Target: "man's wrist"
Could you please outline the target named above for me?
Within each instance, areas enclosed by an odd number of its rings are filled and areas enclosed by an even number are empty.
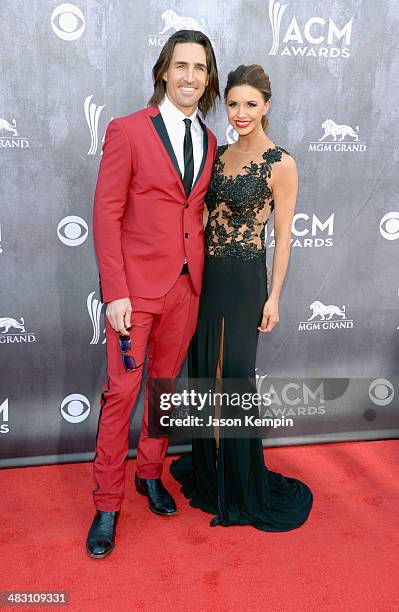
[[[129,299],[129,295],[125,295],[123,296],[118,295],[116,296],[107,296],[107,299],[102,303],[108,304],[112,302],[119,301],[117,300]]]

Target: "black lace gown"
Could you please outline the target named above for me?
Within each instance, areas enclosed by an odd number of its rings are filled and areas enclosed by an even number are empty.
[[[254,378],[258,331],[264,304],[268,297],[265,258],[264,227],[274,207],[273,195],[268,183],[273,164],[278,163],[287,151],[277,146],[257,155],[258,162],[223,145],[217,151],[211,180],[205,201],[209,212],[205,235],[205,268],[197,329],[189,350],[189,378],[215,378],[221,337],[223,346],[222,371],[223,378]],[[210,525],[250,525],[264,531],[287,531],[297,528],[305,522],[312,508],[313,496],[307,485],[298,480],[270,470],[265,465],[261,437],[232,438],[220,435],[218,448],[214,437],[192,439],[192,453],[182,455],[171,463],[172,476],[181,484],[181,490],[192,506],[214,515]],[[229,165],[233,174],[225,173]]]

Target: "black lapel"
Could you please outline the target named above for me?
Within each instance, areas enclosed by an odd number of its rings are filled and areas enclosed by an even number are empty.
[[[197,117],[203,130],[203,154],[201,164],[196,178],[193,184],[192,188],[192,190],[198,181],[203,171],[206,162],[208,149],[208,135],[207,130],[205,125],[197,113]]]
[[[151,118],[152,122],[175,168],[177,173],[182,181],[182,176],[180,170],[179,165],[172,146],[165,124],[162,117],[161,112],[159,114]]]

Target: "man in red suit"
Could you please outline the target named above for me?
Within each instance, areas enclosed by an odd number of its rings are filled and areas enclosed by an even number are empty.
[[[90,557],[101,558],[113,551],[116,526],[124,493],[131,411],[139,393],[147,347],[148,351],[147,371],[150,378],[175,378],[180,370],[196,325],[203,270],[203,207],[217,145],[215,136],[200,119],[198,108],[204,117],[215,105],[219,90],[216,61],[210,41],[202,32],[183,30],[172,35],[163,48],[153,69],[154,91],[147,108],[111,121],[107,129],[94,200],[93,226],[95,247],[99,266],[102,300],[106,305],[107,379],[102,393],[94,465],[95,489],[93,493],[96,514],[88,535],[86,546]],[[150,438],[148,430],[148,388],[146,388],[142,428],[137,451],[136,490],[148,498],[150,509],[157,514],[169,516],[176,514],[176,504],[160,480],[168,442],[166,438]]]

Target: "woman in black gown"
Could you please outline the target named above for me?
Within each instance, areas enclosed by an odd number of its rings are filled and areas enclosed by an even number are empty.
[[[271,94],[269,79],[260,65],[240,66],[229,74],[224,96],[229,120],[240,136],[235,144],[218,146],[211,180],[205,202],[209,214],[205,231],[205,265],[198,324],[189,352],[189,378],[215,379],[218,369],[223,379],[254,379],[258,333],[269,333],[278,321],[278,302],[289,259],[291,228],[297,193],[296,163],[288,152],[272,143],[265,133]],[[228,437],[220,436],[192,439],[192,453],[181,456],[171,464],[171,473],[182,485],[181,489],[192,505],[215,515],[210,525],[251,525],[263,531],[287,531],[297,528],[306,521],[312,506],[313,496],[308,486],[300,481],[269,470],[265,465],[261,437]],[[267,287],[264,233],[265,225],[274,209],[275,246],[270,296]]]

